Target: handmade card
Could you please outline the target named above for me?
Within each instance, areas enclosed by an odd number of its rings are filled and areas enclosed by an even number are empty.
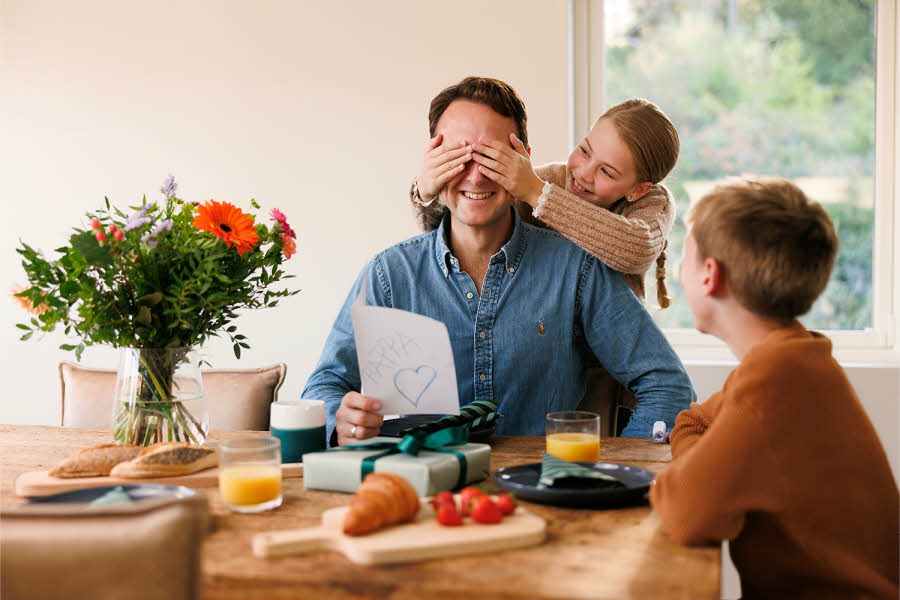
[[[363,304],[363,292],[351,308],[363,395],[377,399],[382,403],[381,414],[459,414],[459,403],[454,360],[448,332],[444,323],[427,317],[402,310]]]

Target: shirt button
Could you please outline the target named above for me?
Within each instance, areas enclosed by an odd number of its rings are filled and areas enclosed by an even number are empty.
[[[474,294],[472,292],[469,292],[465,294],[468,299],[472,299],[474,296]]]
[[[508,270],[510,274],[514,273],[515,271],[515,267],[510,267]]]
[[[485,337],[485,333],[486,332],[482,331],[479,333],[479,337],[482,339],[486,338]]]
[[[485,374],[482,373],[479,377],[480,381],[485,381],[486,377]]]

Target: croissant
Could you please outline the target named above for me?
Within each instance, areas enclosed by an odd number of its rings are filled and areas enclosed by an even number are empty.
[[[387,472],[373,472],[366,477],[351,500],[343,525],[343,532],[348,535],[361,535],[373,532],[390,525],[412,521],[419,510],[419,499],[416,492],[406,479],[401,476]]]

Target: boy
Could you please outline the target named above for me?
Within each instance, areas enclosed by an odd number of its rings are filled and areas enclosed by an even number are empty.
[[[717,188],[700,200],[688,217],[692,227],[685,241],[681,280],[698,329],[724,340],[741,361],[719,392],[679,414],[671,438],[673,461],[656,479],[649,496],[666,532],[683,544],[703,544],[731,540],[730,552],[740,575],[744,598],[898,598],[898,489],[874,429],[841,368],[831,355],[831,342],[820,334],[808,331],[795,319],[808,311],[827,284],[839,243],[833,226],[823,209],[787,180],[743,178]]]

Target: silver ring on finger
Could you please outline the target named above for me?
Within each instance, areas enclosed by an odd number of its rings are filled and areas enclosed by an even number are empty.
[[[355,438],[357,437],[356,433],[357,431],[358,425],[354,424],[351,429],[350,434],[351,437]]]

